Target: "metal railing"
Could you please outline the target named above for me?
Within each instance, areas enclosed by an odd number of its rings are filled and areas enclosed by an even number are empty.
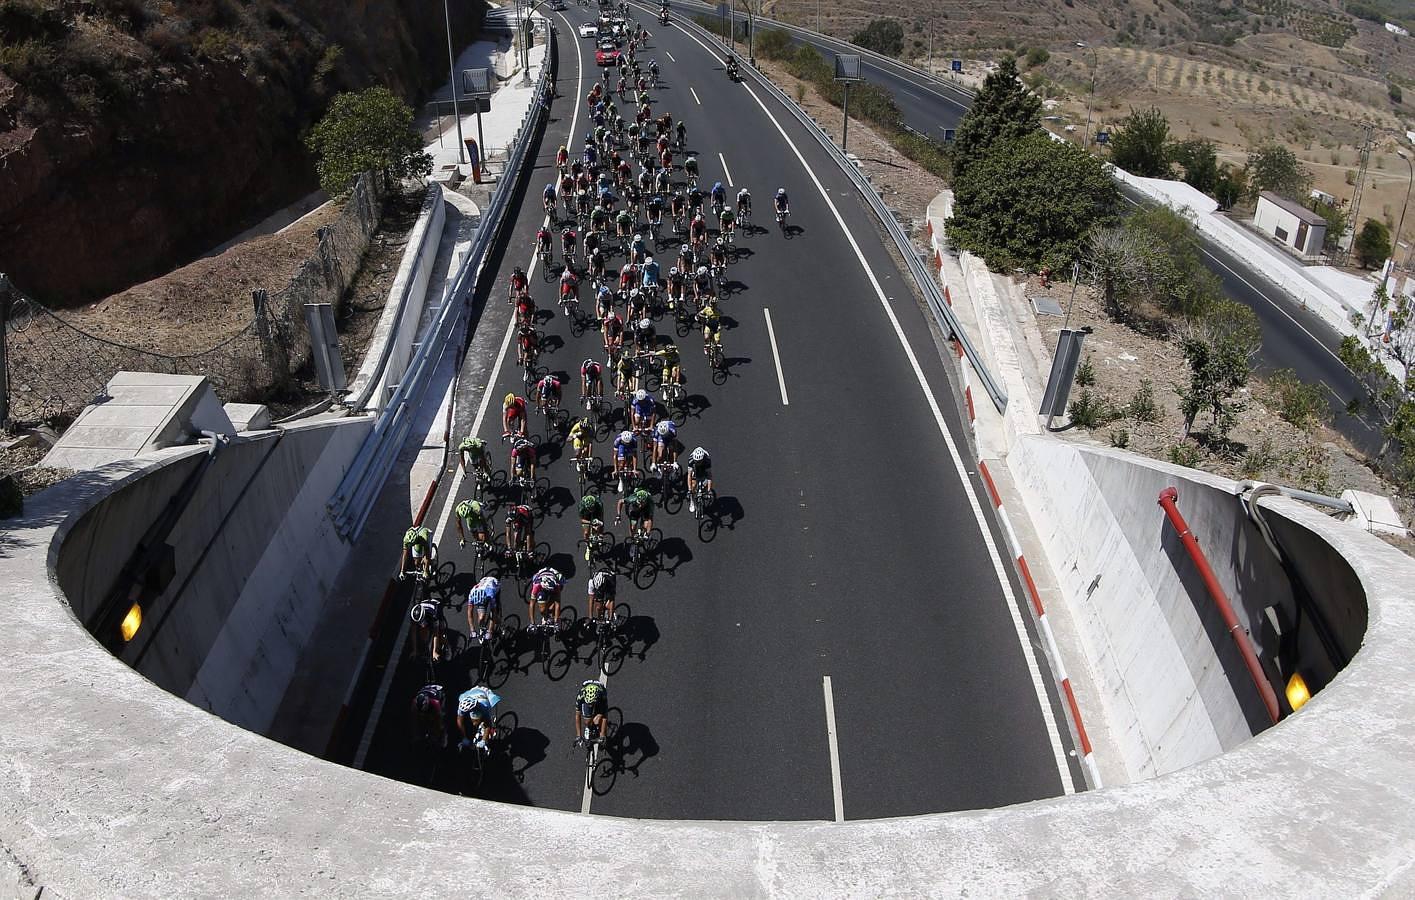
[[[999,413],[1006,409],[1008,398],[1002,385],[987,368],[973,343],[961,326],[944,296],[937,278],[924,264],[914,247],[912,240],[858,167],[852,163],[813,119],[762,73],[743,63],[742,72],[753,71],[762,86],[795,115],[853,182],[892,238],[941,328],[959,343]],[[721,44],[721,39],[691,20],[679,19],[680,28],[685,24]]]
[[[538,129],[546,120],[548,105],[546,98],[554,62],[554,29],[546,22],[547,52],[530,104],[515,133],[503,175],[484,210],[471,249],[446,289],[440,310],[417,345],[404,374],[327,505],[336,528],[346,540],[357,540],[379,493],[411,429],[439,363],[470,308],[473,294],[487,260],[487,252],[499,233]]]

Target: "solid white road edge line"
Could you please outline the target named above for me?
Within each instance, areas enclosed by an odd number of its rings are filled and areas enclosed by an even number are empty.
[[[373,734],[386,702],[397,667],[396,662],[386,668],[365,725],[352,767],[361,770],[371,745]],[[493,389],[503,362],[507,355],[515,332],[515,318],[513,314],[510,321],[494,366],[483,392],[481,402],[470,432],[475,435],[482,425]],[[390,658],[395,661],[400,659],[409,631],[409,618],[403,615],[400,627]],[[454,466],[454,473],[448,495],[448,503],[454,503],[464,475],[459,459]],[[445,514],[448,506],[444,506],[439,516],[439,522],[433,540],[434,545],[441,546],[451,518]],[[583,60],[578,41],[575,45],[578,69],[575,97],[579,96],[583,83]],[[538,257],[533,249],[526,271],[528,283],[534,278]],[[575,101],[569,136],[573,138],[578,120],[579,104]],[[574,30],[568,19],[561,17],[573,34]],[[547,226],[551,220],[547,215],[542,222]],[[488,303],[492,302],[492,297],[488,296]]]
[[[1064,793],[1075,793],[1075,785],[1059,730],[1050,705],[1034,649],[1028,637],[1018,606],[1018,602],[958,449],[920,365],[880,284],[830,196],[798,148],[754,89],[744,84],[747,93],[752,97],[775,126],[828,206],[865,272],[914,372],[948,450],[980,531],[1003,593],[1028,670],[1053,751],[1055,762]],[[723,61],[716,53],[693,34],[685,29],[684,33],[715,59]]]
[[[782,402],[784,406],[789,404],[783,369],[778,347],[774,332],[773,323],[769,309],[764,307],[763,309],[770,342],[772,347],[775,365],[779,383]]]
[[[834,813],[834,822],[844,822],[842,782],[840,768],[836,722],[831,679],[826,674],[823,678],[823,690],[826,714],[827,732],[831,767]]]

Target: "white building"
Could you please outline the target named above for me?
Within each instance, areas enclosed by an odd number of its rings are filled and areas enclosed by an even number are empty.
[[[1384,24],[1385,29],[1395,35],[1409,37],[1409,31],[1402,27],[1388,22]]]
[[[1325,239],[1327,226],[1324,218],[1306,207],[1268,191],[1262,191],[1258,200],[1253,225],[1260,231],[1273,237],[1290,252],[1297,256],[1306,258],[1320,256]]]

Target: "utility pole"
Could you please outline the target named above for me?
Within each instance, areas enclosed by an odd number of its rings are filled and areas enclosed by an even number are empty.
[[[12,300],[11,285],[7,275],[0,273],[0,427],[7,426],[10,418],[7,343],[8,322]]]
[[[934,33],[931,30],[929,34],[928,57],[928,70],[930,77],[934,77],[934,71],[932,62],[933,54]]]
[[[457,135],[458,161],[459,165],[465,162],[465,145],[463,139],[460,114],[457,99],[457,85],[452,37],[450,27],[450,13],[448,7],[448,0],[443,0],[449,59],[449,75],[452,94],[454,117],[456,123]]]

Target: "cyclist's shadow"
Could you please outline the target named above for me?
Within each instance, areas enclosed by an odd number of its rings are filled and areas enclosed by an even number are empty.
[[[684,563],[692,560],[694,556],[688,544],[681,537],[671,537],[660,542],[657,548],[657,562],[662,572],[670,576],[674,576],[678,568]]]
[[[647,725],[636,722],[626,722],[611,734],[606,751],[607,755],[613,761],[616,772],[625,772],[637,778],[644,762],[658,754],[660,748]]]

